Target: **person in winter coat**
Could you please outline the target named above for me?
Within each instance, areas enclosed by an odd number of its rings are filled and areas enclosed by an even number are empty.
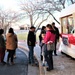
[[[60,30],[56,27],[54,21],[52,24],[52,28],[53,28],[56,34],[55,42],[55,46],[54,55],[57,56],[57,52],[56,49],[57,43],[59,40],[59,35],[60,37],[59,31]]]
[[[41,52],[40,56],[41,58],[41,62],[43,60],[42,51],[42,44],[41,46],[42,38],[42,34],[45,33],[46,33],[46,27],[44,26],[42,26],[41,31],[39,37],[39,44],[41,48]]]
[[[0,29],[0,62],[4,64],[6,63],[2,60],[4,60],[5,51],[6,47],[5,46],[5,42],[4,38],[2,34],[4,33],[4,30],[2,29]]]
[[[42,31],[41,35],[42,39],[40,44],[42,52],[41,51],[42,55],[42,62],[44,67],[45,65],[45,50],[44,52],[45,46],[44,47],[45,44],[41,42],[45,39],[44,38],[46,33],[45,31]]]
[[[27,41],[28,46],[29,50],[29,64],[34,65],[34,47],[36,43],[36,38],[35,31],[35,27],[33,26],[31,26],[28,34]]]
[[[14,33],[13,28],[10,28],[7,35],[6,36],[6,48],[9,53],[8,52],[8,56],[7,63],[9,63],[9,59],[10,57],[11,61],[12,66],[14,63],[13,59],[15,51],[16,47],[17,49],[17,45],[16,41],[17,37]]]
[[[14,58],[16,58],[16,50],[18,47],[18,39],[16,34],[14,32],[14,34],[16,37],[15,42],[16,40],[16,46],[14,54]]]
[[[49,24],[47,24],[46,29],[47,30],[46,34],[44,38],[44,41],[42,41],[46,44],[49,44],[50,42],[50,44],[55,42],[55,31],[53,30],[51,25]],[[47,70],[48,71],[53,70],[53,57],[52,56],[53,50],[46,50],[45,53],[46,51],[45,55],[45,59],[48,65]],[[46,49],[47,49],[47,48],[46,47]]]

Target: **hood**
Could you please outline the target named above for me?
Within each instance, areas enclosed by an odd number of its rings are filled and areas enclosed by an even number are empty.
[[[10,37],[14,34],[11,33],[8,33],[7,36]]]

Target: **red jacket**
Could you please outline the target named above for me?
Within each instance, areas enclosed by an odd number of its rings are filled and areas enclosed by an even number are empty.
[[[49,30],[48,32],[47,30],[45,37],[44,38],[44,42],[47,43],[50,41],[55,42],[55,35],[56,37],[55,32],[54,30]]]

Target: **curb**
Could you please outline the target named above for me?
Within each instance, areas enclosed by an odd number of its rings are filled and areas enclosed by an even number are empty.
[[[45,75],[45,71],[41,63],[41,61],[37,58],[37,55],[34,53],[35,58],[36,58],[39,64],[39,71],[40,71],[40,75]],[[30,50],[28,48],[21,46],[20,45],[18,46],[19,48],[24,49],[20,51],[23,51],[27,56],[28,57],[27,53],[25,51],[27,51],[27,52]],[[24,51],[24,50],[26,50]]]
[[[28,58],[28,54],[26,54],[30,51],[28,50],[30,49],[20,46],[17,47],[20,48],[22,52],[23,52],[27,55]],[[26,51],[24,51],[24,50],[25,50]]]

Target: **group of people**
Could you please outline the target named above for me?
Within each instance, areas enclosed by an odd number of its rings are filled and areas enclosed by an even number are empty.
[[[60,36],[58,28],[56,27],[54,22],[51,24],[47,24],[45,28],[45,26],[42,27],[41,32],[39,36],[40,43],[41,51],[41,59],[43,62],[43,66],[45,66],[45,62],[47,62],[47,67],[48,65],[47,70],[48,71],[53,70],[53,59],[52,56],[54,51],[54,55],[57,56],[56,46],[58,41],[59,41],[59,36]],[[52,50],[48,50],[47,45],[50,44],[50,46],[53,42],[54,44],[53,43],[54,46],[52,47],[55,47],[50,49]]]
[[[56,27],[54,22],[51,24],[47,24],[46,26],[42,26],[41,32],[39,36],[39,41],[40,43],[39,44],[41,48],[41,59],[43,62],[44,64],[46,60],[48,66],[47,68],[47,71],[53,70],[53,57],[52,56],[54,51],[54,55],[57,56],[56,46],[58,41],[59,41],[59,31],[57,27]],[[0,29],[0,62],[4,64],[5,64],[4,60],[5,52],[7,51],[8,52],[7,63],[8,65],[9,63],[13,65],[14,64],[14,60],[12,59],[14,59],[15,51],[16,50],[18,41],[17,36],[14,32],[13,28],[10,28],[7,34],[6,35],[6,39],[4,39],[3,32],[4,34],[4,30],[2,29]],[[28,31],[27,42],[29,50],[29,64],[34,65],[34,48],[37,42],[36,41],[35,27],[33,26],[31,26],[29,32]],[[47,48],[47,44],[52,44],[53,42],[55,46],[54,50],[48,50]]]
[[[13,61],[15,54],[15,52],[17,47],[17,43],[18,41],[17,36],[14,32],[13,28],[10,28],[8,32],[8,34],[7,32],[5,39],[3,35],[4,31],[3,29],[0,29],[0,63],[7,64],[15,65],[14,64],[14,59]],[[8,52],[7,61],[6,63],[4,60],[6,50]]]
[[[57,27],[56,27],[54,22],[51,24],[47,24],[47,25],[42,27],[41,32],[39,36],[39,41],[40,43],[39,44],[41,48],[41,59],[43,62],[43,64],[46,60],[48,66],[47,69],[47,71],[53,70],[53,59],[52,56],[54,51],[54,55],[57,56],[57,55],[56,51],[57,53],[56,48],[57,43],[59,40],[59,31]],[[33,52],[34,54],[34,49],[36,42],[35,28],[36,27],[32,26],[29,31],[27,39],[27,42],[29,50],[29,64],[35,65],[34,64],[34,56]],[[47,50],[47,44],[52,44],[50,43],[54,43],[55,47],[54,50]]]

